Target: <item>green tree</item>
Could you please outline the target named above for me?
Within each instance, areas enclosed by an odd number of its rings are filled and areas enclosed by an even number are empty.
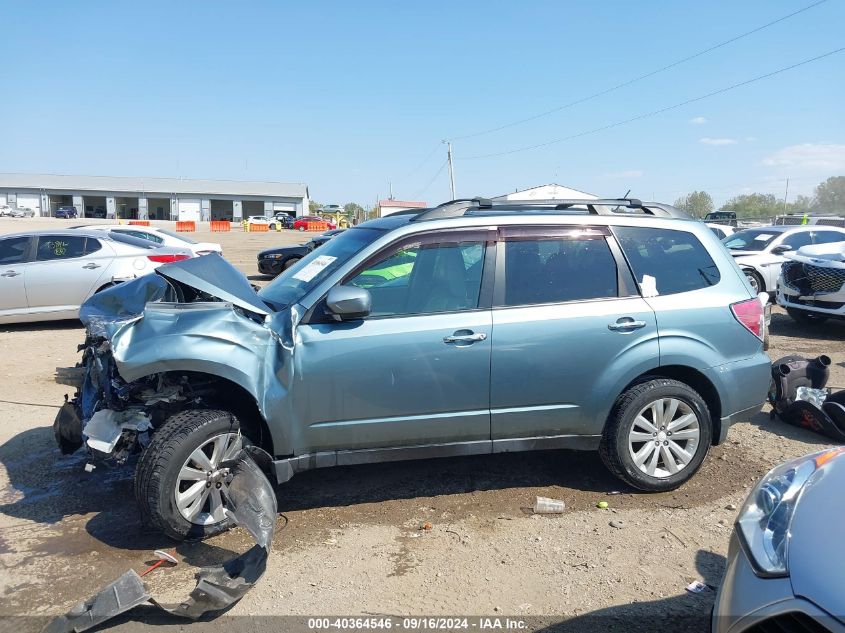
[[[680,198],[675,201],[674,206],[685,211],[696,218],[702,218],[707,214],[714,210],[714,204],[711,196],[706,191],[694,191]]]
[[[773,194],[750,193],[733,197],[721,206],[720,211],[731,211],[735,212],[738,218],[755,218],[757,219],[775,216],[783,212],[783,200],[779,201]]]
[[[363,217],[364,209],[362,206],[357,203],[353,202],[349,202],[344,205],[344,213],[349,217]]]
[[[794,201],[786,205],[786,213],[793,214],[800,214],[809,213],[813,210],[814,204],[814,200],[808,196],[798,195]]]
[[[309,214],[313,214],[317,212],[322,209],[322,204],[314,200],[309,200]]]
[[[815,192],[815,197],[816,205],[820,211],[831,213],[845,214],[845,176],[837,176],[829,178],[817,186]]]

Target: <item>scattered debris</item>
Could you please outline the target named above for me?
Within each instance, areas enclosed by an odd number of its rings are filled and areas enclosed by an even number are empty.
[[[607,493],[609,495],[617,495],[621,494],[621,491],[615,490],[614,490]]]
[[[725,509],[731,511],[735,511],[737,510],[737,506],[735,504],[731,503],[730,503],[725,506]]]
[[[178,564],[178,560],[175,556],[175,550],[173,554],[162,550],[155,550],[154,554],[159,560],[150,566],[139,575],[143,577],[166,562],[170,563],[174,566]]]
[[[218,566],[202,567],[196,575],[197,584],[189,597],[180,604],[169,606],[158,603],[150,594],[137,572],[130,570],[92,597],[78,604],[67,613],[52,620],[44,629],[44,633],[78,633],[99,625],[142,604],[150,602],[174,616],[194,620],[221,612],[238,602],[256,583],[264,573],[275,528],[277,508],[273,487],[254,459],[271,459],[260,449],[248,446],[227,464],[234,476],[228,485],[230,506],[227,512],[235,523],[248,531],[256,541],[255,545],[243,554]]]
[[[420,525],[420,529],[423,530],[432,530],[433,526],[430,522],[426,521]]]
[[[537,496],[534,504],[533,511],[536,514],[559,514],[564,512],[565,508],[565,502],[561,500],[550,498]]]
[[[716,588],[700,581],[694,581],[685,587],[686,591],[691,593],[698,594],[711,591]]]
[[[626,526],[625,525],[624,521],[620,520],[613,520],[609,522],[610,527],[612,527],[618,529],[622,529]]]
[[[601,501],[597,502],[596,507],[600,509],[608,509],[610,504],[606,501]]]

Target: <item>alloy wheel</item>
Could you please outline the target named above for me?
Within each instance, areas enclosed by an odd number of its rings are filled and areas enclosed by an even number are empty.
[[[194,450],[182,466],[177,478],[175,490],[176,506],[182,517],[194,524],[208,525],[220,522],[226,518],[225,503],[228,496],[227,478],[229,474],[228,469],[220,468],[221,463],[234,458],[243,446],[240,433],[225,433],[211,438]]]
[[[689,405],[677,398],[660,398],[642,408],[635,418],[630,430],[628,439],[630,456],[640,471],[654,478],[667,478],[681,471],[689,465],[696,453],[700,439],[700,427],[698,417]]]

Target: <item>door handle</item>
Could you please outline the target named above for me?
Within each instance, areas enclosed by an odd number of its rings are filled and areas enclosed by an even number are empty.
[[[609,330],[614,331],[628,332],[645,327],[647,325],[645,321],[634,320],[630,317],[624,317],[617,320],[615,323],[611,323],[607,326]]]
[[[484,341],[487,337],[487,333],[477,333],[469,332],[462,334],[455,332],[453,335],[444,337],[443,342],[447,344],[460,343],[473,343],[479,341]]]
[[[92,262],[87,264],[82,267],[84,269],[92,270],[101,267],[100,265]]]
[[[22,274],[13,270],[10,270],[3,273],[0,276],[5,277],[14,277],[19,275]]]

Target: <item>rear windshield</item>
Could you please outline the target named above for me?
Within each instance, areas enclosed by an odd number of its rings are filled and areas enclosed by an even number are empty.
[[[635,275],[643,296],[670,295],[704,288],[715,285],[720,281],[720,271],[705,248],[694,234],[685,231],[640,227],[615,227],[613,230]]]
[[[116,242],[119,242],[144,249],[153,249],[158,247],[158,245],[148,240],[124,234],[114,231],[109,231],[107,234],[110,239]]]
[[[764,249],[776,238],[781,235],[781,231],[774,231],[763,229],[747,229],[735,233],[723,239],[723,243],[729,250],[754,251],[760,251]]]
[[[183,235],[167,229],[161,228],[156,228],[157,232],[159,232],[169,236],[177,239],[188,244],[197,244],[197,242]]]

